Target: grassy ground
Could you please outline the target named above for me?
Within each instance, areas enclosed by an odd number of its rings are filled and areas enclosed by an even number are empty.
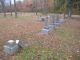
[[[39,43],[40,41],[41,43],[40,44],[37,42],[39,44],[32,47],[25,49],[18,58],[20,58],[22,60],[80,60],[80,30],[79,32],[80,24],[79,19],[70,19],[67,21],[61,26],[57,29],[55,30],[51,33],[50,34],[49,36],[44,37],[44,39],[41,40],[47,40],[46,41],[42,41],[42,43],[40,39]]]
[[[1,19],[0,20],[0,43],[1,49],[0,49],[2,53],[2,47],[5,42],[10,39],[19,39],[25,41],[25,43],[30,44],[30,46],[24,49],[19,53],[14,56],[10,56],[8,59],[6,58],[2,59],[4,58],[2,57],[1,56],[4,56],[0,54],[0,58],[0,59],[4,60],[80,60],[80,18],[77,18],[67,19],[66,22],[61,25],[61,26],[50,33],[48,34],[50,35],[42,35],[35,33],[30,33],[33,32],[41,31],[39,30],[43,27],[43,23],[41,22],[36,21],[38,20],[38,16],[34,15],[35,14],[31,14],[27,13],[29,14],[25,14],[25,16],[19,16],[19,18],[10,17],[2,18],[4,17],[0,16]]]

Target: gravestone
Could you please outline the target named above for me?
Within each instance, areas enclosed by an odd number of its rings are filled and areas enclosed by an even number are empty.
[[[58,23],[59,21],[59,15],[57,14],[56,13],[54,23]]]
[[[51,18],[50,22],[51,20],[50,25],[54,25],[55,22],[56,24],[59,20],[59,15],[57,14],[51,14],[50,17]]]
[[[45,21],[47,16],[43,16],[39,18],[39,20],[44,22]]]
[[[62,24],[64,21],[64,14],[62,14],[58,17],[60,17],[59,22]]]
[[[50,30],[55,28],[55,25],[48,25],[48,26]]]
[[[49,29],[42,28],[44,29],[41,30],[41,34],[48,34],[49,33]]]
[[[45,19],[44,26],[48,26],[48,16],[46,16]]]
[[[58,15],[54,14],[51,14],[50,17],[50,21],[48,26],[50,29],[54,29],[57,25],[58,23],[57,22],[58,20]],[[57,23],[57,24],[56,24],[56,23]]]
[[[55,15],[53,14],[51,15],[50,16],[50,23],[48,24],[52,25],[53,25],[53,24],[55,20]]]
[[[23,48],[29,46],[23,42],[19,40],[13,41],[15,40],[10,40],[3,46],[4,48],[4,52],[9,55],[13,55],[14,54]]]
[[[18,48],[23,48],[28,47],[28,44],[23,41],[17,40],[16,39],[16,44],[20,47]]]
[[[4,52],[7,54],[12,55],[16,53],[18,51],[19,47],[15,42],[16,41],[10,40],[4,45]]]
[[[44,19],[44,25],[43,30],[42,28],[40,33],[43,34],[48,34],[49,30],[48,23],[48,16],[45,16]]]
[[[41,21],[45,21],[45,17],[40,17],[39,20]]]

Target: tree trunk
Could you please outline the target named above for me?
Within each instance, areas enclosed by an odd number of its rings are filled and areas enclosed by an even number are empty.
[[[14,4],[15,14],[16,19],[17,17],[17,9],[16,4],[16,0],[14,0]]]
[[[10,7],[11,17],[12,15],[12,9],[11,0],[10,1]]]
[[[6,17],[6,11],[5,4],[5,0],[1,0],[2,8],[3,14],[4,12],[4,17]]]
[[[71,18],[72,14],[72,1],[71,0],[67,0],[67,5],[68,17]]]
[[[48,8],[47,4],[48,0],[44,0],[44,3],[43,14],[47,14],[48,12]]]
[[[36,3],[36,16],[37,14],[37,2],[38,4],[37,0],[36,0],[35,5]]]
[[[72,10],[70,8],[68,12],[68,17],[71,18],[72,14]]]

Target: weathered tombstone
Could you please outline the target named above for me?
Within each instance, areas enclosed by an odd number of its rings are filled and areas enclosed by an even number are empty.
[[[46,15],[45,20],[45,26],[48,26],[48,17]]]
[[[7,54],[12,55],[16,53],[18,51],[19,47],[15,42],[16,41],[10,40],[5,44],[7,45],[4,45],[4,52]]]
[[[55,27],[54,23],[53,25],[55,16],[53,15],[49,15],[48,14],[47,19],[45,23],[44,29],[48,29],[50,31],[54,29]]]
[[[56,17],[56,19],[54,23],[57,27],[58,26],[60,25],[62,21],[60,19],[58,14],[54,17]]]
[[[49,33],[49,29],[42,29],[41,32],[43,34],[48,34]]]
[[[18,40],[14,41],[15,40],[9,40],[4,46],[4,52],[9,55],[13,55],[14,54],[23,48],[27,47],[29,45],[27,44],[22,41]]]
[[[50,25],[53,25],[55,19],[55,15],[53,14],[51,15],[50,16]]]
[[[64,14],[61,14],[59,17],[59,22],[62,24],[64,21]]]
[[[50,31],[51,30],[55,28],[55,25],[48,25]]]
[[[23,42],[24,41],[16,40],[16,44],[20,47],[18,48],[23,48],[28,47],[28,44]]]
[[[59,15],[57,14],[55,14],[55,22],[58,23],[59,21]]]
[[[51,20],[50,25],[54,25],[55,22],[56,24],[59,20],[59,15],[57,14],[51,14],[50,16]]]
[[[39,20],[40,21],[45,21],[45,18],[44,17],[40,17]]]
[[[45,17],[44,25],[44,29],[49,29],[48,24],[48,16]]]
[[[49,30],[48,23],[48,16],[45,16],[44,19],[44,26],[42,30],[41,31],[42,34],[48,34]]]
[[[47,16],[41,16],[40,18],[39,16],[39,21],[41,21],[45,22]]]

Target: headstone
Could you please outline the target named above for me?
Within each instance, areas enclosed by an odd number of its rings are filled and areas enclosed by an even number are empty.
[[[62,24],[64,21],[64,14],[61,14],[59,20],[60,23]]]
[[[40,18],[41,21],[45,21],[45,18],[43,17]]]
[[[59,21],[59,15],[57,14],[52,14],[50,15],[51,21],[50,25],[51,23],[51,25],[58,21]]]
[[[60,19],[59,22],[61,24],[65,21],[62,19]]]
[[[39,18],[39,20],[44,22],[46,17],[47,16],[43,16]]]
[[[49,29],[42,29],[41,32],[43,34],[48,34],[49,33]]]
[[[53,14],[51,15],[50,16],[50,24],[53,24],[55,19],[55,15]]]
[[[58,23],[59,21],[59,15],[57,13],[55,16],[55,21],[54,22]]]
[[[49,25],[47,26],[51,29],[54,29],[55,27],[55,25]]]
[[[5,44],[7,45],[4,45],[4,52],[7,54],[12,55],[16,53],[18,51],[19,47],[15,42],[16,41],[10,40]]]
[[[18,40],[14,41],[15,40],[9,40],[4,46],[4,51],[6,54],[13,55],[14,54],[23,48],[27,47],[28,45],[22,41]]]
[[[43,26],[48,26],[48,16],[46,16],[45,19],[45,24],[44,22],[45,25]]]
[[[28,46],[28,44],[23,42],[24,41],[16,40],[16,44],[21,48],[24,48]]]

